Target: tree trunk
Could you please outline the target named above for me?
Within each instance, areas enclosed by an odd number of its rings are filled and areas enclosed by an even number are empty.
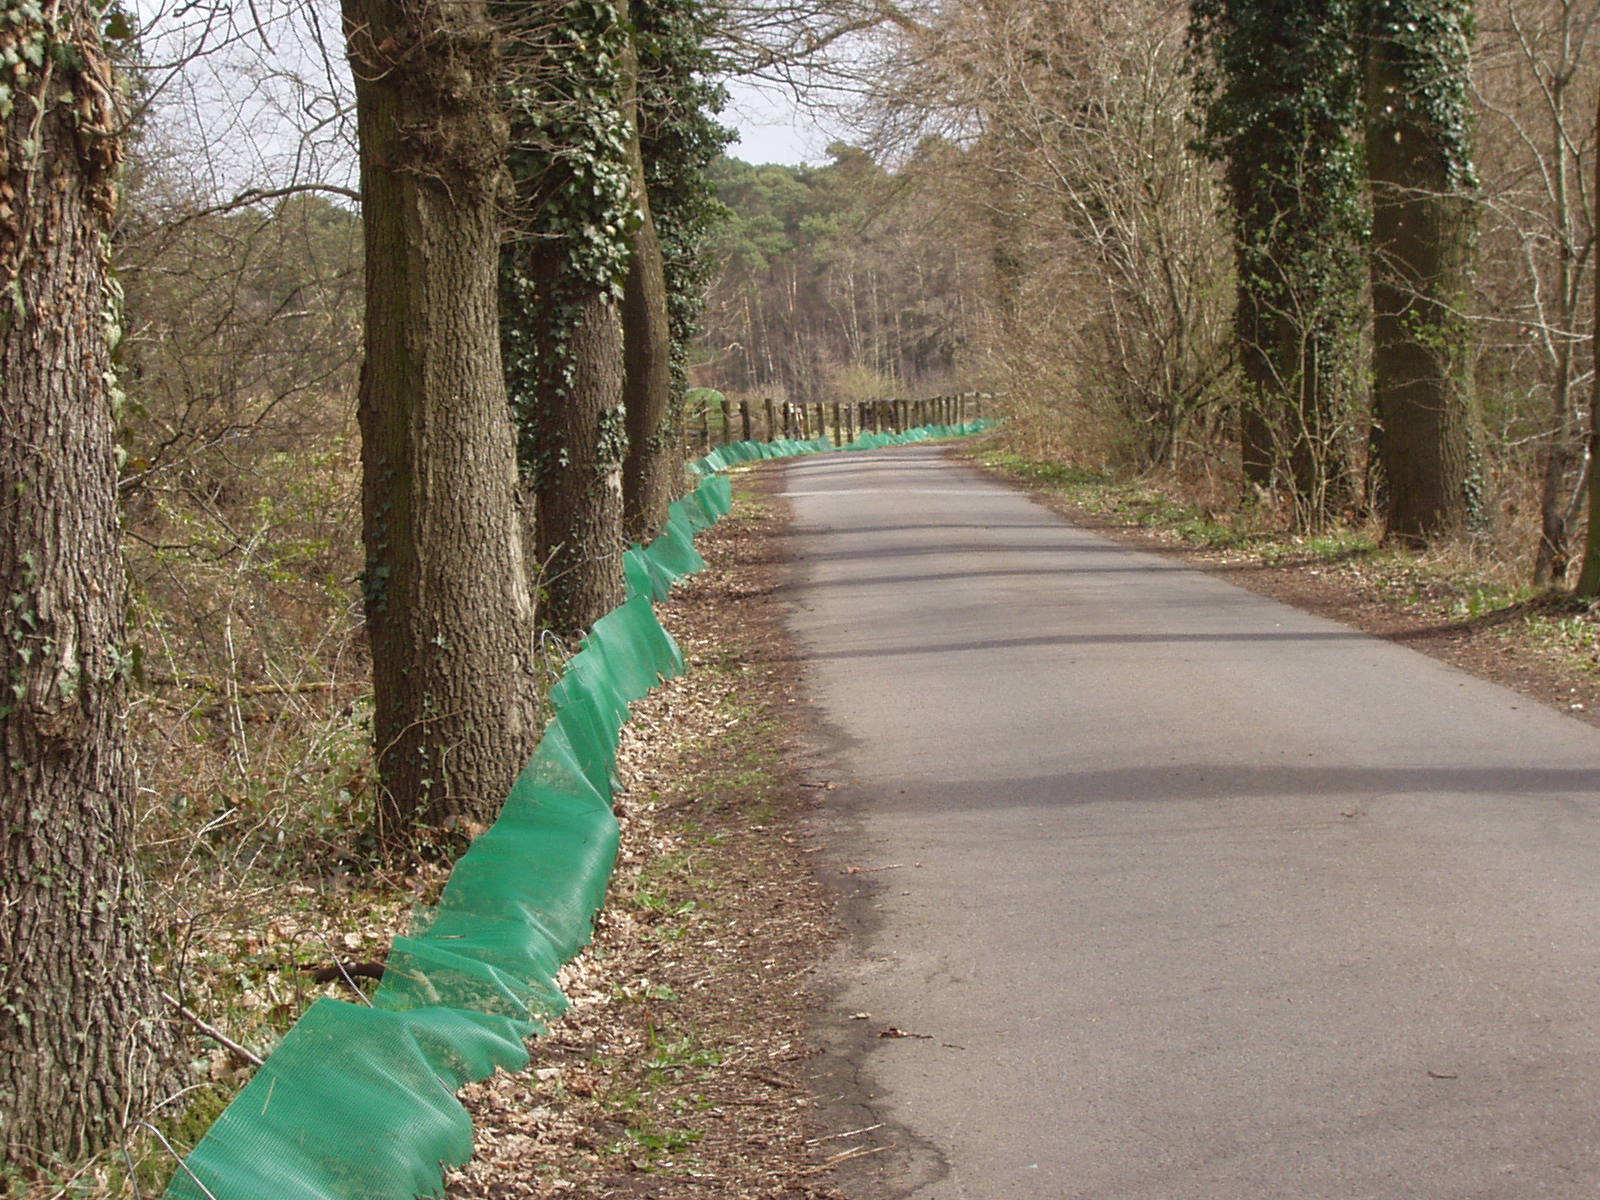
[[[1239,294],[1236,321],[1245,391],[1241,407],[1241,466],[1247,485],[1288,489],[1298,523],[1315,527],[1330,517],[1346,484],[1348,420],[1356,385],[1353,348],[1359,340],[1362,281],[1357,141],[1360,83],[1350,6],[1326,0],[1299,3],[1234,0],[1190,0],[1190,36],[1205,65],[1196,75],[1206,150],[1223,163],[1233,222]]]
[[[519,458],[523,475],[536,497],[536,532],[542,596],[538,624],[568,636],[587,629],[624,598],[622,464],[627,448],[622,327],[619,306],[627,281],[630,232],[638,215],[626,149],[632,132],[626,111],[628,27],[620,0],[560,5],[558,20],[545,24],[540,7],[498,0],[504,35],[515,48],[502,81],[510,91],[514,218],[501,259],[502,331],[513,408],[523,437]]]
[[[53,32],[23,18],[9,27],[10,44],[40,49],[41,68],[7,72],[14,91],[0,110],[0,385],[0,576],[7,600],[0,610],[0,741],[7,765],[0,773],[0,1138],[5,1160],[19,1166],[90,1153],[119,1137],[125,1120],[145,1114],[174,1045],[144,946],[133,842],[134,778],[124,756],[125,589],[116,488],[114,387],[108,383],[118,298],[108,276],[106,248],[115,198],[112,175],[120,155],[115,81],[98,39],[98,6],[79,0],[61,5]]]
[[[1560,583],[1565,577],[1569,565],[1566,486],[1572,463],[1570,381],[1570,349],[1564,340],[1557,358],[1558,375],[1553,386],[1550,440],[1543,453],[1540,502],[1541,534],[1536,553],[1534,580],[1536,587]]]
[[[1587,526],[1585,546],[1579,580],[1575,592],[1578,598],[1594,600],[1600,593],[1600,271],[1596,271],[1594,285],[1594,318],[1591,335],[1592,362],[1589,421],[1586,442],[1588,458],[1587,489]],[[1600,189],[1600,156],[1596,156],[1594,183]],[[1594,131],[1600,135],[1600,103],[1597,103]]]
[[[1274,483],[1272,426],[1266,414],[1279,390],[1268,351],[1263,319],[1254,289],[1241,284],[1236,293],[1235,335],[1241,359],[1244,392],[1239,409],[1239,434],[1243,480],[1248,487],[1267,489]]]
[[[492,820],[533,744],[537,703],[531,657],[533,618],[516,501],[513,433],[500,365],[497,302],[500,213],[497,201],[508,129],[497,104],[493,31],[482,0],[344,0],[348,49],[356,81],[367,271],[366,356],[360,384],[367,627],[374,659],[380,833],[395,844],[415,826]]]
[[[625,363],[624,402],[628,440],[627,455],[623,463],[624,539],[645,543],[664,525],[679,461],[679,449],[672,418],[672,352],[665,267],[650,204],[641,144],[637,53],[633,53],[630,74],[633,79],[629,144],[630,170],[642,222],[633,234],[622,308]]]
[[[623,381],[623,340],[618,306],[607,292],[595,289],[572,300],[560,319],[567,323],[571,372],[567,379],[553,371],[534,417],[541,464],[536,476],[538,553],[544,569],[540,624],[565,635],[587,629],[623,600],[621,463],[624,448]],[[542,247],[535,252],[541,261],[536,278],[551,282],[562,273],[561,248]],[[540,366],[555,368],[559,361],[555,354],[544,354]]]
[[[1553,351],[1555,374],[1552,387],[1550,440],[1543,455],[1540,504],[1541,534],[1536,553],[1534,583],[1539,586],[1563,582],[1569,564],[1567,480],[1573,460],[1572,395],[1573,340],[1570,336],[1578,309],[1576,236],[1569,185],[1570,137],[1567,121],[1567,95],[1574,77],[1572,0],[1562,4],[1559,57],[1547,90],[1551,121],[1550,166],[1548,170],[1558,239],[1558,309],[1559,333],[1553,345],[1547,332],[1546,343]]]
[[[1372,289],[1374,313],[1373,379],[1375,408],[1383,426],[1383,468],[1388,501],[1387,538],[1417,546],[1464,529],[1469,515],[1470,456],[1470,369],[1465,312],[1475,245],[1475,222],[1471,199],[1464,193],[1471,176],[1464,108],[1453,126],[1446,112],[1453,96],[1464,95],[1466,4],[1439,5],[1397,1],[1377,8],[1367,59],[1368,158],[1373,197]]]

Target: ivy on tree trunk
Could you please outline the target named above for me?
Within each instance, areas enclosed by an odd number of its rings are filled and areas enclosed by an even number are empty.
[[[1361,314],[1361,253],[1364,225],[1358,166],[1360,85],[1356,0],[1191,0],[1190,43],[1195,56],[1195,88],[1203,119],[1201,149],[1222,164],[1233,220],[1238,276],[1236,331],[1242,359],[1241,438],[1243,475],[1264,488],[1288,484],[1301,523],[1318,524],[1336,511],[1347,489],[1347,452]]]
[[[1476,229],[1467,84],[1471,0],[1370,0],[1367,31],[1367,151],[1373,202],[1372,286],[1374,317],[1373,375],[1375,412],[1382,425],[1382,464],[1388,538],[1417,546],[1464,529],[1474,509],[1468,307],[1476,242]]]
[[[513,50],[503,82],[512,118],[511,174],[514,193],[514,220],[500,260],[501,330],[507,387],[518,430],[521,472],[535,499],[536,542],[542,573],[540,624],[566,634],[586,629],[623,599],[622,464],[627,445],[623,399],[623,345],[620,313],[632,234],[640,224],[629,161],[630,122],[625,111],[627,31],[623,12],[614,3],[581,1],[557,6],[554,22],[535,32],[526,28],[527,6],[501,0],[495,10]]]
[[[665,267],[651,206],[641,140],[643,89],[635,37],[626,59],[630,87],[628,165],[640,221],[632,236],[622,309],[625,377],[624,398],[628,446],[623,464],[624,534],[628,541],[647,542],[663,526],[674,491],[675,475],[682,472],[682,447],[672,428],[673,404],[672,347]]]

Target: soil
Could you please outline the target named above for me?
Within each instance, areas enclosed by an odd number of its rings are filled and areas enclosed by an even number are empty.
[[[803,749],[811,736],[778,590],[785,552],[778,471],[763,467],[737,475],[737,512],[699,539],[710,568],[679,589],[661,615],[685,651],[691,670],[636,707],[620,759],[625,785],[617,800],[624,847],[593,945],[562,977],[572,1010],[532,1044],[529,1068],[468,1089],[479,1140],[474,1160],[449,1178],[449,1196],[463,1198],[595,1196],[701,1200],[789,1197],[845,1200],[862,1161],[890,1147],[841,1121],[837,1095],[824,1098],[806,1033],[828,987],[818,970],[840,935],[839,891],[817,875],[805,817],[827,799],[828,784],[807,777]],[[1535,616],[1572,611],[1557,599],[1461,621],[1397,602],[1361,562],[1312,557],[1267,563],[1257,555],[1185,547],[1171,532],[1123,523],[1035,490],[1039,503],[1113,540],[1174,558],[1256,591],[1422,651],[1593,724],[1600,724],[1600,680],[1590,656],[1539,638]]]

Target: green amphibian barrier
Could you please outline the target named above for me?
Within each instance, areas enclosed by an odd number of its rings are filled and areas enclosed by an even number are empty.
[[[830,450],[821,440],[723,445],[690,465],[699,488],[671,506],[664,531],[647,547],[633,547],[624,554],[629,599],[595,625],[551,692],[554,716],[495,823],[458,860],[437,906],[415,913],[410,934],[394,939],[382,983],[369,1006],[324,997],[306,1011],[183,1163],[164,1196],[172,1200],[407,1200],[442,1192],[442,1164],[461,1164],[472,1154],[472,1121],[454,1093],[467,1083],[527,1064],[526,1039],[566,1007],[555,974],[587,943],[614,864],[619,829],[611,808],[617,741],[631,704],[684,669],[682,654],[653,611],[677,580],[706,566],[692,540],[731,509],[731,483],[717,473],[732,463]],[[982,432],[992,421],[866,436],[842,449],[855,450]]]

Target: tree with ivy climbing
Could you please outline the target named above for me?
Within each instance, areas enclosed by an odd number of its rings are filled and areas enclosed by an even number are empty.
[[[1379,427],[1387,538],[1417,545],[1464,529],[1473,510],[1472,423],[1468,318],[1476,229],[1468,83],[1471,0],[1368,0],[1366,19],[1366,141],[1373,210],[1371,277],[1374,315],[1373,352],[1374,411]]]
[[[1288,483],[1301,521],[1315,525],[1336,510],[1345,482],[1350,421],[1357,392],[1356,357],[1361,321],[1364,215],[1360,185],[1358,0],[1191,0],[1190,41],[1195,57],[1195,87],[1202,118],[1201,150],[1222,164],[1233,224],[1237,266],[1236,332],[1244,379],[1240,424],[1244,476],[1264,488]]]
[[[724,88],[709,81],[717,62],[707,46],[711,23],[703,0],[633,0],[631,7],[634,64],[632,166],[644,221],[634,239],[624,305],[624,328],[628,348],[627,393],[629,444],[623,478],[627,536],[642,540],[659,528],[681,475],[683,403],[688,347],[696,335],[713,267],[707,244],[723,210],[708,172],[733,134],[714,119],[726,100]]]
[[[632,238],[640,220],[630,162],[626,13],[608,0],[578,0],[555,7],[555,20],[533,37],[522,28],[531,6],[498,0],[495,10],[510,50],[503,81],[513,130],[509,165],[515,208],[500,267],[501,331],[505,376],[516,427],[522,476],[533,501],[536,551],[541,583],[540,624],[565,634],[585,629],[621,601],[623,591],[622,462],[627,449],[621,309]]]
[[[12,0],[0,22],[0,484],[0,667],[5,677],[0,712],[0,999],[0,1160],[19,1169],[89,1153],[114,1142],[153,1102],[173,1041],[141,932],[139,882],[132,851],[134,776],[123,747],[125,685],[132,658],[125,639],[126,588],[121,558],[115,435],[119,400],[111,358],[119,335],[120,294],[108,265],[125,111],[102,31],[126,36],[128,18],[96,0]]]

